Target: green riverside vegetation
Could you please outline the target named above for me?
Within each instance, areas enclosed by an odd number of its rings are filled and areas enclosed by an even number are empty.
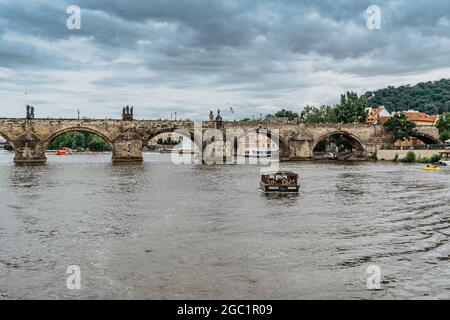
[[[89,132],[81,131],[74,131],[61,134],[51,141],[48,148],[50,150],[55,150],[65,148],[69,148],[80,151],[87,150],[100,152],[103,151],[111,151],[109,144],[103,139],[97,135]]]
[[[450,112],[447,112],[442,115],[437,125],[437,129],[438,128],[440,133],[440,137],[442,141],[446,141],[446,140],[450,139]]]
[[[442,158],[438,155],[434,155],[430,158],[425,157],[419,158],[417,158],[415,152],[413,151],[409,151],[404,159],[399,159],[398,154],[395,157],[393,161],[395,162],[412,163],[420,163],[427,164],[438,163],[441,159]]]

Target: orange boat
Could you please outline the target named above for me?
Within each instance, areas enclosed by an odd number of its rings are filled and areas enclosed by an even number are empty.
[[[58,150],[56,151],[56,155],[66,155],[71,154],[71,150],[68,148],[63,148],[65,149]]]

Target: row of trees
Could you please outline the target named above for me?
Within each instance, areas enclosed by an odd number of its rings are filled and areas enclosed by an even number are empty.
[[[359,97],[357,93],[351,92],[347,92],[341,96],[340,103],[334,106],[327,105],[323,105],[319,107],[311,106],[306,106],[300,116],[300,117],[304,122],[309,124],[322,123],[364,123],[366,120],[368,115],[366,110],[369,106],[367,100],[364,96]],[[299,114],[293,111],[282,109],[273,115],[269,113],[267,116],[283,117],[292,120],[299,118]],[[250,120],[247,118],[242,121]]]
[[[180,143],[179,139],[178,141],[172,140],[172,138],[170,137],[166,138],[168,139],[158,138],[157,143],[159,145],[176,145]]]
[[[65,148],[70,148],[75,150],[106,151],[110,151],[111,149],[108,143],[103,139],[97,135],[89,132],[68,132],[60,135],[51,141],[49,145],[49,149],[53,150]]]

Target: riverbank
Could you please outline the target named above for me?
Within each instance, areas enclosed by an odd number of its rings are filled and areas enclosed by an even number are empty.
[[[440,156],[441,151],[442,152],[446,150],[377,150],[377,160],[393,161],[397,160],[400,161],[407,158],[408,154],[412,152],[415,154],[415,159],[419,161],[426,158],[429,159]]]

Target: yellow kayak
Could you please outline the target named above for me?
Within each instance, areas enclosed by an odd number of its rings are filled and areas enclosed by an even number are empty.
[[[440,168],[436,167],[437,168],[433,167],[426,167],[422,168],[422,170],[431,171],[437,171],[441,170]]]

